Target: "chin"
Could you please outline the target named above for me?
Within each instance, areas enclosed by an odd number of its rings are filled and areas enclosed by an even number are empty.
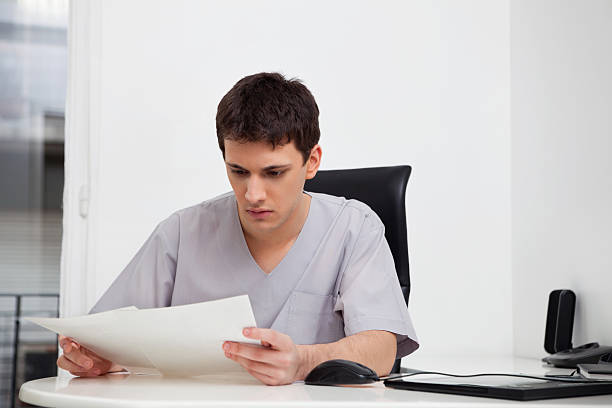
[[[275,220],[251,220],[250,223],[251,227],[262,232],[270,232],[275,230],[282,225]]]

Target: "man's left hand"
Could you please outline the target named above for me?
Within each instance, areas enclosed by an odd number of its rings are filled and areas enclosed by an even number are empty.
[[[226,357],[237,362],[256,378],[267,385],[277,385],[290,384],[299,379],[301,360],[297,347],[289,336],[274,330],[250,327],[243,329],[244,336],[250,339],[260,340],[263,347],[257,345],[227,341],[223,343],[223,349]]]

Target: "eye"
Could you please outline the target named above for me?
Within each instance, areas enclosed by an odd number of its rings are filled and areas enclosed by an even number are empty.
[[[269,171],[267,175],[273,178],[276,178],[281,176],[284,172],[285,171]]]
[[[231,172],[239,176],[243,176],[247,174],[247,171],[239,169],[232,169]]]

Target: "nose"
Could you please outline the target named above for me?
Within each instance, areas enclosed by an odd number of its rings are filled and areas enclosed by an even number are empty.
[[[247,187],[245,195],[245,199],[252,205],[256,205],[266,200],[266,195],[264,181],[257,176],[253,176],[249,178],[247,183]]]

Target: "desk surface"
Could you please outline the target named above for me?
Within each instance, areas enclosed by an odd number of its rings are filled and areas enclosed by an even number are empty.
[[[157,376],[115,374],[94,378],[54,377],[31,381],[23,385],[20,391],[20,399],[29,403],[46,407],[70,408],[159,407],[207,407],[211,406],[238,407],[252,406],[337,407],[403,406],[408,407],[504,407],[518,404],[522,407],[612,407],[612,395],[523,402],[399,390],[387,388],[381,383],[352,387],[330,387],[308,386],[300,382],[285,386],[264,386],[245,372],[233,375],[214,375],[186,378],[168,378]],[[445,358],[422,355],[415,355],[403,359],[403,366],[420,369],[435,370],[463,374],[482,372],[509,372],[541,375],[550,370],[536,360],[511,358]]]

